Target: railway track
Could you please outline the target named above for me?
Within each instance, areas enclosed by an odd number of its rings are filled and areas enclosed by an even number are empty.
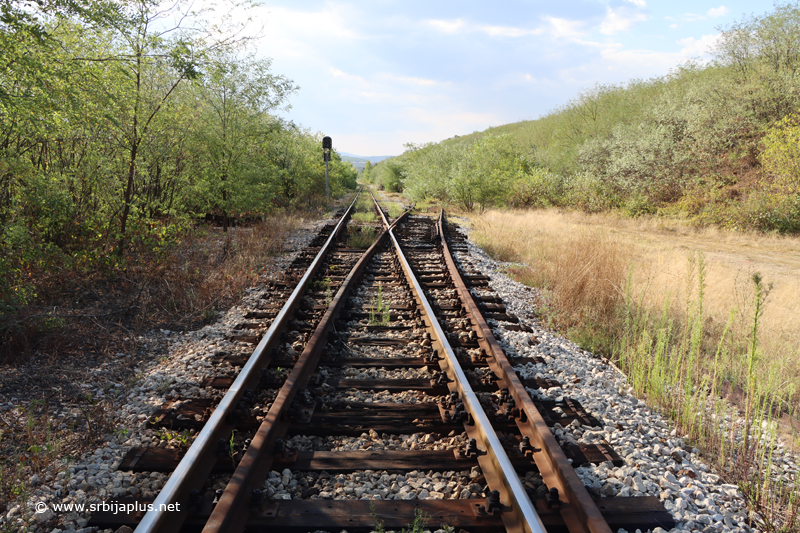
[[[205,531],[369,531],[380,527],[398,530],[424,516],[432,530],[444,524],[456,531],[601,532],[674,527],[674,520],[655,497],[601,498],[586,489],[573,468],[589,462],[623,462],[609,445],[560,445],[554,434],[571,426],[589,429],[600,424],[570,397],[550,402],[532,399],[529,389],[559,386],[550,379],[520,379],[515,366],[543,362],[534,358],[507,358],[487,321],[525,332],[488,286],[488,280],[454,257],[464,250],[464,239],[441,215],[437,219],[405,213],[392,222],[375,202],[373,222],[364,213],[353,223],[358,197],[335,225],[327,225],[242,322],[229,339],[244,349],[237,353],[219,353],[215,376],[207,381],[208,396],[167,401],[149,420],[153,427],[196,432],[192,445],[182,451],[149,446],[130,449],[118,469],[134,472],[173,472],[155,500],[138,499],[133,513],[101,512],[93,515],[90,525],[115,528],[126,525],[140,532]],[[351,243],[373,241],[366,250]]]

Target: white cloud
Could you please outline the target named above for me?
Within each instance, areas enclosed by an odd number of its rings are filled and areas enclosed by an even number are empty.
[[[686,13],[681,17],[683,21],[688,22],[693,22],[706,20],[706,17],[704,15],[693,13]]]
[[[635,23],[647,20],[647,15],[643,13],[630,13],[624,9],[614,10],[610,7],[607,7],[606,15],[600,26],[600,32],[605,35],[612,35],[628,29]]]
[[[637,6],[637,7],[644,8],[646,7],[646,1],[644,0],[625,0],[627,1]]]
[[[414,77],[400,76],[396,78],[399,81],[414,85],[430,86],[435,85],[438,83],[437,81],[428,79]]]
[[[479,29],[490,36],[515,37],[520,37],[528,35],[533,35],[542,33],[542,29],[536,29],[532,30],[521,28],[502,26],[483,26]]]
[[[367,82],[363,77],[350,74],[333,67],[329,69],[334,78],[340,78],[348,82],[363,84],[366,84]]]
[[[676,52],[658,52],[650,50],[636,49],[626,49],[619,43],[607,43],[600,53],[604,60],[603,64],[608,70],[626,73],[633,71],[641,72],[643,76],[660,75],[672,68],[693,58],[708,58],[708,50],[714,46],[720,34],[711,35],[705,35],[698,39],[690,37],[676,41],[682,48]]]
[[[679,25],[674,23],[669,25],[669,28],[673,29],[677,29]]]
[[[544,17],[543,19],[550,25],[550,29],[549,33],[554,37],[559,38],[564,38],[575,39],[581,37],[583,33],[582,28],[585,24],[581,21],[574,21],[553,17]]]
[[[460,30],[465,27],[465,23],[462,19],[446,20],[438,20],[432,19],[430,20],[423,21],[423,23],[429,25],[442,32],[452,34],[456,33]]]
[[[717,8],[712,8],[708,10],[706,14],[710,17],[715,18],[723,16],[729,13],[729,9],[723,5]]]
[[[680,51],[679,54],[687,58],[706,55],[716,44],[720,36],[719,34],[710,34],[708,35],[704,35],[698,39],[691,37],[676,41],[683,47]]]

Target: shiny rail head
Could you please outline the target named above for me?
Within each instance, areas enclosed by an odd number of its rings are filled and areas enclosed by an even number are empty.
[[[498,476],[508,492],[510,501],[516,513],[524,522],[525,530],[534,533],[546,533],[546,529],[528,496],[526,491],[485,413],[476,394],[472,391],[471,386],[431,307],[419,282],[413,274],[413,270],[408,262],[391,227],[388,231],[404,270],[426,313],[431,319],[431,325],[442,347],[456,383],[466,407],[472,413],[475,424],[484,442],[482,443],[499,469]]]
[[[341,229],[348,219],[361,192],[360,188],[355,197],[320,250],[293,292],[276,317],[236,379],[198,435],[181,461],[153,502],[153,508],[145,514],[135,531],[141,533],[169,532],[175,530],[175,525],[167,522],[170,514],[158,511],[186,498],[191,487],[187,486],[196,476],[196,468],[203,468],[197,464],[215,450],[227,415],[232,411],[246,388],[245,384],[251,380],[257,379],[260,372],[260,361],[265,349],[277,335],[290,310],[301,297],[312,272],[319,264],[332,245]]]

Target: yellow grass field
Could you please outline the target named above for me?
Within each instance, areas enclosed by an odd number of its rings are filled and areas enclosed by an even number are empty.
[[[783,375],[784,382],[780,386],[795,390],[783,390],[793,397],[800,386],[800,301],[800,238],[733,232],[714,228],[698,229],[676,220],[651,218],[629,219],[606,214],[594,215],[550,209],[546,210],[491,211],[471,216],[476,232],[475,239],[500,259],[521,261],[531,266],[535,280],[549,285],[570,284],[580,277],[590,278],[597,288],[588,292],[588,298],[598,299],[623,292],[628,273],[632,267],[632,295],[654,314],[660,314],[668,297],[674,313],[679,313],[687,307],[687,281],[692,253],[702,253],[706,268],[704,315],[709,331],[724,326],[732,309],[736,314],[731,334],[744,338],[752,325],[753,301],[752,273],[759,272],[767,284],[772,285],[759,326],[759,342],[762,366],[773,375]]]

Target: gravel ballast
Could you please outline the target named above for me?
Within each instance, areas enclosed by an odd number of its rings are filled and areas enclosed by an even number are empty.
[[[604,424],[599,429],[574,423],[553,429],[558,441],[570,443],[608,442],[625,461],[625,465],[615,468],[610,462],[576,468],[579,476],[596,496],[657,496],[678,522],[674,531],[753,531],[746,523],[747,512],[737,486],[725,483],[705,465],[697,450],[686,443],[667,420],[632,395],[625,376],[602,360],[542,326],[533,314],[539,293],[508,278],[501,271],[503,267],[468,240],[470,253],[457,253],[461,262],[491,278],[490,287],[540,342],[532,346],[530,333],[506,330],[503,322],[489,321],[509,357],[541,357],[547,364],[532,362],[515,366],[521,377],[542,377],[559,381],[561,388],[528,389],[531,396],[559,400],[565,396],[579,401],[588,412]],[[253,302],[265,295],[264,289],[256,287],[248,289],[241,303],[225,312],[214,324],[186,334],[165,331],[153,332],[147,342],[165,347],[138,368],[138,381],[131,387],[120,385],[107,390],[98,384],[87,383],[87,392],[115,401],[114,430],[97,449],[32,478],[27,503],[12,506],[0,516],[0,529],[42,532],[78,531],[88,533],[89,513],[51,511],[54,503],[98,503],[133,496],[153,499],[169,475],[158,473],[135,474],[115,471],[126,451],[135,446],[185,447],[193,434],[173,434],[147,426],[146,420],[168,399],[222,396],[222,392],[200,386],[204,379],[219,374],[212,360],[221,352],[248,353],[253,349],[227,339]],[[274,498],[355,499],[447,499],[480,497],[483,487],[474,481],[482,476],[478,467],[460,472],[410,472],[400,475],[377,471],[364,471],[343,475],[306,474],[284,470],[271,472],[263,487]],[[369,432],[357,437],[291,437],[286,444],[300,450],[402,450],[462,448],[466,443],[462,434],[438,438],[422,434],[391,436]],[[331,395],[331,400],[417,403],[438,400],[405,393],[397,394],[341,391]],[[426,370],[327,370],[333,377],[427,377]],[[286,248],[300,250],[326,221],[320,221],[296,233]],[[291,253],[275,261],[265,276],[272,276],[285,270],[296,254]],[[540,477],[530,473],[521,479],[532,489],[544,491]],[[206,486],[210,489],[223,487],[228,478],[219,475]],[[45,503],[50,509],[37,513],[37,504]],[[0,407],[0,412],[18,408],[9,404]],[[394,357],[406,355],[403,348]]]

